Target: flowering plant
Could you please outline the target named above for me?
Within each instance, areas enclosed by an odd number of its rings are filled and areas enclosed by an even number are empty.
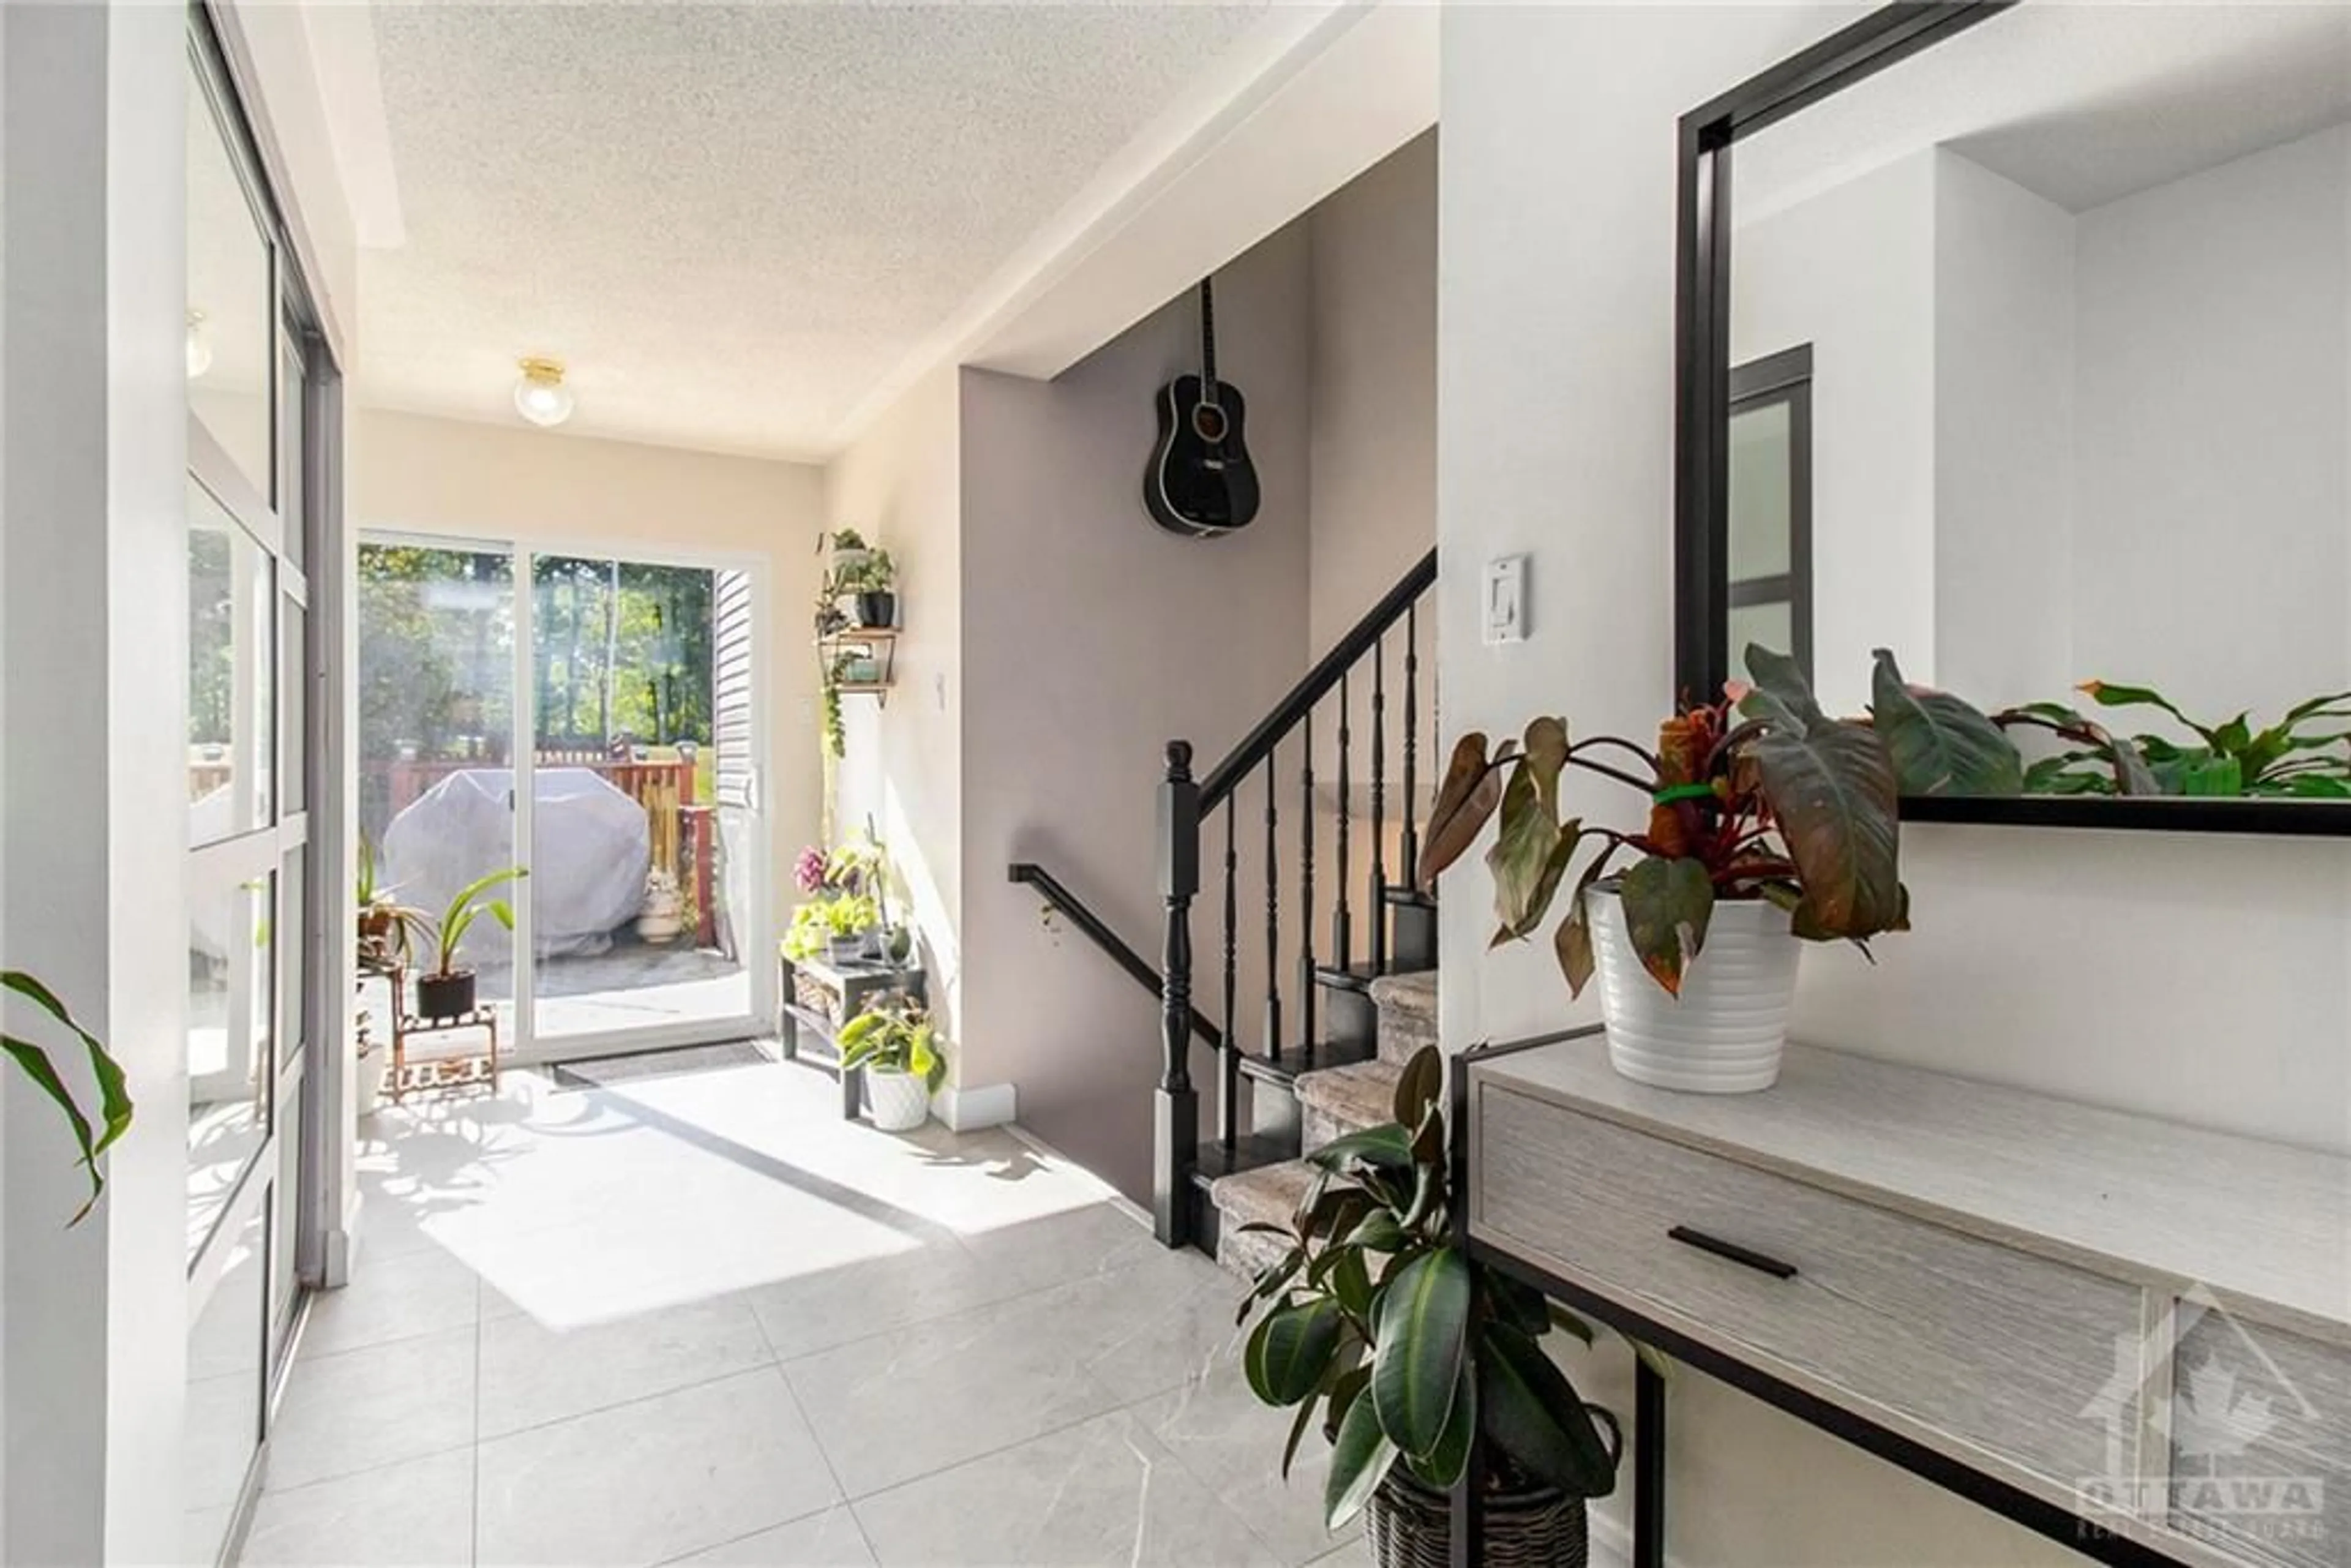
[[[813,895],[824,890],[827,883],[828,856],[823,850],[814,845],[808,845],[799,852],[794,863],[794,877],[797,889],[805,895]]]

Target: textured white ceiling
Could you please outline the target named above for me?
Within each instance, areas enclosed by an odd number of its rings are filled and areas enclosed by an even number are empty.
[[[569,430],[657,443],[780,455],[822,454],[838,441],[843,419],[1187,85],[1201,78],[1263,14],[1259,5],[378,5],[375,35],[406,243],[362,256],[358,396],[372,403],[486,419],[509,420],[516,359],[535,352],[563,357],[580,403]]]

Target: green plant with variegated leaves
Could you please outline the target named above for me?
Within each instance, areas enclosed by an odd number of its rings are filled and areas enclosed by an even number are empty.
[[[922,1080],[926,1089],[935,1092],[946,1077],[946,1062],[929,1011],[904,992],[893,991],[878,998],[841,1029],[839,1040],[843,1072],[861,1067],[899,1072]]]
[[[2102,709],[2152,709],[2169,716],[2196,738],[2186,740],[2148,733],[2120,737],[2070,705],[2054,702],[2028,703],[1993,716],[2000,726],[2048,731],[2065,747],[2032,762],[2024,773],[2023,787],[2032,793],[2351,800],[2351,692],[2326,694],[2294,706],[2274,724],[2256,730],[2243,711],[2218,724],[2199,723],[2155,688],[2093,680],[2076,688]]]
[[[1540,1343],[1555,1325],[1590,1343],[1593,1330],[1512,1276],[1472,1260],[1454,1242],[1441,1054],[1430,1046],[1408,1063],[1395,1091],[1395,1121],[1343,1136],[1308,1156],[1319,1173],[1288,1228],[1258,1222],[1240,1231],[1285,1237],[1289,1248],[1258,1277],[1241,1306],[1241,1321],[1262,1310],[1245,1346],[1245,1373],[1252,1392],[1267,1405],[1297,1409],[1281,1459],[1285,1479],[1307,1431],[1318,1427],[1333,1450],[1323,1502],[1331,1529],[1353,1518],[1399,1467],[1422,1486],[1442,1491],[1461,1477],[1476,1434],[1485,1436],[1488,1469],[1480,1483],[1506,1492],[1547,1486],[1579,1499],[1612,1491],[1622,1439],[1614,1416],[1584,1402]]]

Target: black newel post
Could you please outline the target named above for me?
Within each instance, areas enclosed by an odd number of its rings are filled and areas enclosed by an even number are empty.
[[[1187,741],[1173,740],[1165,746],[1166,769],[1157,803],[1159,882],[1165,907],[1162,982],[1163,1076],[1155,1096],[1154,1222],[1157,1239],[1171,1249],[1190,1243],[1192,1206],[1188,1189],[1196,1159],[1197,1130],[1196,1095],[1188,1074],[1192,1009],[1191,902],[1197,890],[1199,858],[1199,790],[1190,770],[1193,749]]]

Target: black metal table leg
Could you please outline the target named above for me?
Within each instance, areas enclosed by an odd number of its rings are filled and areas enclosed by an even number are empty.
[[[1666,1411],[1667,1391],[1664,1378],[1645,1359],[1636,1358],[1635,1428],[1635,1479],[1632,1558],[1634,1568],[1663,1568],[1665,1562]]]

